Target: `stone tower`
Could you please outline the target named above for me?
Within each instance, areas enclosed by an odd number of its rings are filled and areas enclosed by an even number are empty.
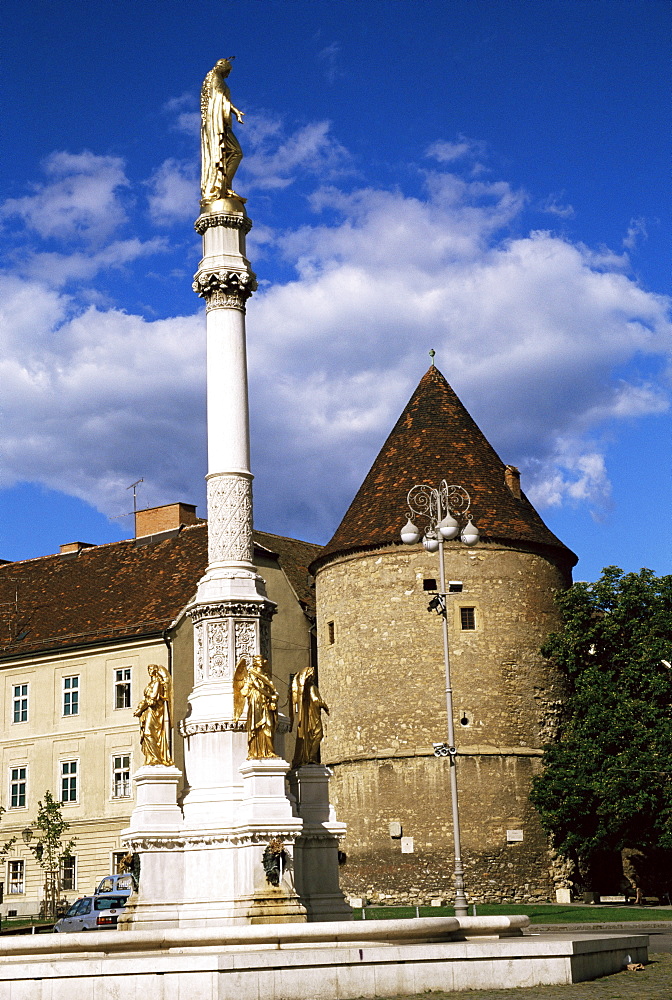
[[[348,826],[342,882],[353,895],[380,893],[396,899],[452,895],[452,836],[447,758],[433,756],[433,743],[446,740],[445,682],[440,617],[429,611],[425,581],[440,577],[436,554],[400,544],[399,532],[407,517],[406,495],[414,484],[446,482],[464,487],[472,498],[471,516],[481,533],[477,546],[467,548],[457,540],[445,543],[446,576],[453,584],[447,607],[456,737],[460,814],[467,894],[471,901],[546,898],[553,892],[546,841],[528,797],[531,779],[539,767],[543,744],[552,732],[562,696],[559,678],[538,650],[558,620],[553,601],[555,592],[570,585],[575,555],[548,529],[521,490],[518,471],[502,462],[436,367],[432,366],[421,380],[334,535],[315,563],[319,636],[320,687],[326,700],[339,705],[323,745],[323,761],[333,769],[334,802]]]

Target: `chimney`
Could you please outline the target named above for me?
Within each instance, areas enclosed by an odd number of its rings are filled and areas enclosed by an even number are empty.
[[[182,526],[199,524],[202,520],[196,516],[196,506],[180,502],[136,511],[135,516],[135,538],[145,537],[158,534],[167,531],[178,529]]]
[[[514,497],[521,500],[520,473],[518,468],[508,464],[505,468],[505,481],[507,486]]]
[[[94,547],[94,543],[87,543],[79,541],[59,545],[60,546],[60,556],[75,556],[82,550],[87,548]]]

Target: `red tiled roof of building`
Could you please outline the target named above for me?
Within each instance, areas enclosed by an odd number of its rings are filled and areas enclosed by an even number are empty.
[[[334,535],[311,567],[315,570],[337,555],[399,543],[399,534],[407,515],[407,493],[412,486],[421,483],[437,486],[442,479],[465,488],[471,496],[471,514],[483,540],[501,541],[544,550],[552,549],[571,567],[578,559],[547,527],[523,493],[517,498],[505,482],[505,466],[438,369],[432,366],[423,377],[385,443]]]
[[[255,542],[265,547],[279,557],[280,564],[289,580],[299,601],[309,613],[314,613],[315,603],[315,592],[314,579],[310,573],[308,568],[313,560],[318,557],[323,547],[319,545],[255,530],[254,535]]]
[[[171,625],[196,592],[196,586],[207,565],[207,522],[202,522],[148,542],[131,540],[83,548],[77,553],[48,556],[0,565],[0,660],[54,650],[159,634]],[[320,546],[254,531],[254,542],[278,558],[297,595],[309,612],[315,605],[306,564],[319,553]]]

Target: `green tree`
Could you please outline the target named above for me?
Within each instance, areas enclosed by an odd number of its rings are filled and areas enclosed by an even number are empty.
[[[564,626],[549,637],[541,652],[552,659],[566,676],[567,696],[556,741],[545,748],[543,772],[535,779],[531,798],[557,851],[573,860],[584,875],[604,854],[631,849],[654,863],[672,849],[672,673],[668,661],[672,661],[672,575],[658,578],[649,570],[626,574],[617,567],[606,567],[597,583],[578,583],[558,596]],[[659,891],[670,891],[671,886],[658,886]]]
[[[66,859],[70,857],[75,841],[74,837],[64,841],[64,835],[70,826],[63,818],[60,804],[48,789],[44,797],[44,802],[39,801],[37,817],[32,830],[34,841],[29,843],[30,849],[45,875],[44,899],[41,914],[48,919],[55,919],[58,914],[61,892],[61,869]]]

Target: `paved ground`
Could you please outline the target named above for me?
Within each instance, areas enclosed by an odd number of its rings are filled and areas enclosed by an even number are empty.
[[[597,980],[569,985],[489,990],[472,990],[446,993],[434,992],[413,998],[403,998],[403,1000],[672,1000],[672,931],[669,926],[662,931],[643,922],[619,926],[609,925],[609,931],[620,930],[631,933],[645,933],[649,935],[649,962],[643,971],[635,972],[624,971]],[[596,933],[584,924],[572,929],[572,933]],[[564,926],[548,926],[549,932],[569,930]],[[387,998],[387,1000],[402,1000],[402,998]]]
[[[597,980],[569,985],[454,992],[431,992],[411,1000],[672,1000],[672,957],[670,953],[656,953],[650,950],[648,965],[640,972],[622,972]],[[401,1000],[401,998],[388,998],[388,1000]],[[652,939],[652,948],[656,945]]]

